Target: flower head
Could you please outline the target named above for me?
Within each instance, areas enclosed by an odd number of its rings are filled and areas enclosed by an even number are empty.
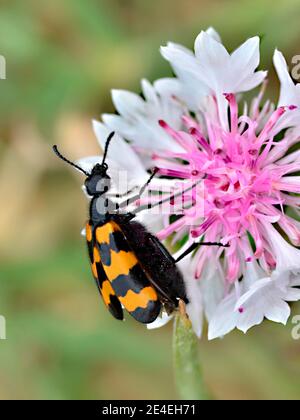
[[[298,147],[300,135],[300,92],[291,79],[283,55],[276,50],[273,60],[281,82],[280,102],[276,108],[270,101],[263,102],[266,85],[266,71],[256,71],[260,61],[258,37],[251,38],[230,55],[223,45],[219,36],[212,28],[198,36],[195,43],[195,53],[181,46],[170,43],[161,49],[162,54],[171,64],[177,77],[173,79],[162,79],[151,85],[143,80],[142,86],[145,100],[128,92],[113,91],[113,98],[119,116],[103,115],[104,122],[130,142],[146,168],[157,166],[162,179],[150,189],[161,191],[162,185],[174,185],[169,199],[173,210],[163,217],[164,227],[156,233],[160,240],[171,238],[173,245],[180,244],[180,249],[175,257],[179,256],[195,243],[199,244],[196,250],[181,262],[190,301],[188,312],[198,335],[201,335],[203,312],[209,323],[209,339],[222,336],[236,327],[245,332],[265,318],[286,324],[291,310],[286,302],[300,299],[299,287],[300,281],[300,236],[299,210],[300,204],[300,152]],[[240,93],[248,91],[262,84],[260,92],[249,104],[240,102]],[[218,242],[229,247],[205,247],[200,244],[204,242]],[[157,195],[140,199],[141,204],[157,202]],[[180,186],[182,193],[173,194]],[[117,152],[111,159],[119,160]]]
[[[180,227],[185,235],[188,227],[189,235],[188,245],[195,240],[200,241],[204,235],[206,240],[230,243],[230,247],[225,250],[226,272],[226,280],[230,283],[237,281],[244,270],[243,264],[258,259],[268,272],[276,267],[276,261],[268,233],[268,225],[277,223],[296,246],[300,246],[299,223],[284,214],[287,192],[300,193],[300,177],[290,175],[300,170],[300,161],[297,157],[287,162],[281,159],[287,148],[295,142],[292,133],[286,133],[281,141],[275,141],[275,137],[279,134],[276,125],[285,112],[293,112],[288,108],[280,107],[270,114],[263,127],[257,130],[263,117],[259,111],[251,117],[245,114],[239,117],[236,99],[233,94],[225,94],[230,106],[230,130],[224,130],[219,122],[216,108],[214,116],[204,114],[206,123],[201,124],[187,116],[182,117],[189,133],[176,131],[161,121],[161,125],[185,150],[184,154],[165,151],[161,154],[157,152],[155,156],[162,175],[192,181],[203,178],[204,187],[200,197],[194,197],[187,210],[183,210]],[[199,252],[195,278],[200,278],[203,268],[211,254],[215,252],[221,256],[222,252],[202,247]],[[173,233],[179,231],[177,220],[158,233],[158,237],[163,240]],[[191,212],[191,207],[200,206],[199,211]],[[255,240],[255,250],[251,245],[251,239]]]

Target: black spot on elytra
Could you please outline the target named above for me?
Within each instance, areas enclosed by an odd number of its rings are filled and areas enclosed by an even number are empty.
[[[161,309],[161,305],[160,301],[149,301],[149,302],[146,308],[138,308],[134,311],[133,312],[129,312],[131,316],[132,316],[138,321],[142,323],[147,324],[155,321],[159,314]]]
[[[117,231],[115,232],[110,234],[110,247],[116,252],[124,251],[127,252],[131,251],[130,245],[129,244],[124,235],[121,231]]]
[[[122,251],[125,252],[130,252],[131,250],[130,246],[127,241],[125,237],[121,231],[117,231],[112,233],[111,233],[109,237],[109,244],[105,243],[100,243],[99,245],[99,249],[102,263],[106,266],[110,266],[111,264],[111,251],[113,251],[117,253]]]
[[[98,282],[100,287],[102,288],[102,285],[105,280],[107,280],[107,278],[106,274],[102,265],[102,263],[96,263],[96,267],[98,276]]]
[[[109,310],[114,317],[119,320],[123,320],[124,316],[123,317],[123,312],[122,307],[119,300],[118,299],[115,295],[110,295],[110,303],[108,306]]]
[[[102,264],[106,266],[110,266],[111,264],[111,249],[110,245],[105,243],[101,243],[100,245],[99,243],[99,248],[100,256]]]
[[[112,281],[112,285],[115,292],[117,296],[124,297],[127,293],[130,289],[131,290],[136,293],[138,293],[144,288],[151,285],[146,275],[142,269],[140,265],[136,265],[130,270],[128,275],[120,275]]]
[[[88,252],[91,263],[93,264],[94,260],[93,249],[92,242],[87,242]]]

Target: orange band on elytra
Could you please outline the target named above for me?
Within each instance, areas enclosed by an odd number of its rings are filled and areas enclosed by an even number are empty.
[[[148,305],[150,301],[157,301],[158,297],[156,292],[153,287],[149,286],[144,288],[138,293],[136,293],[131,290],[129,290],[125,296],[126,297],[119,297],[120,302],[121,302],[128,311],[131,312],[135,311],[137,308],[141,308],[145,309]]]

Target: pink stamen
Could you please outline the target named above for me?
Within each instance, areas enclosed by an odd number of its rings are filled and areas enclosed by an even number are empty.
[[[283,114],[286,112],[286,108],[284,107],[280,107],[273,113],[262,132],[261,133],[258,138],[259,143],[261,144],[265,143],[264,142],[269,136],[272,130]]]
[[[198,122],[189,116],[182,116],[183,124],[189,129],[189,133],[173,130],[165,121],[160,121],[161,126],[183,149],[182,153],[175,153],[166,150],[153,155],[155,162],[159,164],[159,174],[173,178],[188,180],[191,186],[199,177],[204,178],[202,191],[183,193],[180,199],[170,200],[170,206],[176,206],[173,211],[183,216],[175,222],[168,225],[158,235],[162,240],[174,234],[177,239],[189,232],[190,241],[203,237],[207,240],[209,231],[214,233],[211,241],[219,241],[223,238],[230,238],[230,247],[225,249],[201,249],[197,254],[195,278],[199,278],[211,255],[218,259],[223,255],[221,263],[226,274],[227,284],[235,284],[243,272],[245,264],[259,260],[261,267],[267,271],[275,267],[276,259],[269,245],[263,223],[278,224],[293,244],[300,245],[300,223],[290,220],[284,213],[286,205],[292,205],[300,215],[300,198],[288,193],[300,193],[300,177],[288,175],[300,171],[300,153],[295,152],[283,158],[291,146],[299,142],[299,136],[290,130],[285,133],[283,139],[275,142],[273,138],[278,132],[278,122],[286,111],[297,109],[294,105],[279,108],[273,112],[271,104],[267,102],[259,112],[259,106],[263,93],[252,106],[250,114],[238,117],[238,105],[234,94],[224,95],[229,103],[231,126],[230,131],[224,129],[219,120],[218,114],[214,108],[215,102],[211,103],[213,111],[203,115],[205,122],[201,128]],[[250,245],[249,234],[253,238],[256,249],[255,253]],[[155,198],[150,198],[150,202],[155,202]],[[245,308],[240,308],[241,314]],[[261,128],[266,119],[265,126]]]
[[[233,94],[229,94],[225,93],[224,95],[226,99],[229,103],[230,108],[231,124],[231,131],[232,133],[236,133],[238,128],[238,107],[235,95]]]
[[[177,230],[181,228],[185,225],[185,217],[183,217],[171,224],[166,228],[161,231],[157,234],[158,239],[163,240],[165,239],[172,234]]]
[[[160,168],[158,172],[159,174],[167,176],[176,178],[185,179],[189,177],[190,173],[190,172],[182,170],[181,171],[177,170],[162,168]]]
[[[208,228],[217,220],[217,217],[215,216],[211,216],[213,217],[208,218],[200,227],[191,231],[191,235],[193,238],[197,238],[203,235]]]
[[[188,116],[184,115],[183,117],[182,115],[182,121],[185,126],[186,127],[190,130],[191,128],[195,128],[199,130],[199,125],[195,120]]]
[[[190,131],[191,135],[194,136],[197,141],[202,148],[210,155],[212,154],[212,152],[211,148],[205,139],[197,129],[198,128],[192,128]]]
[[[171,128],[164,120],[159,120],[159,124],[174,140],[181,146],[186,149],[187,144],[186,143],[180,134],[180,133]]]

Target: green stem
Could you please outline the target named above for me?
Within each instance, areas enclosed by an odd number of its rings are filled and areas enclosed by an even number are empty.
[[[203,379],[203,375],[198,352],[199,341],[193,331],[191,322],[184,316],[177,314],[175,318],[174,328],[173,343],[174,362],[175,378],[178,391],[180,398],[186,400],[209,400],[209,394],[206,389]]]

